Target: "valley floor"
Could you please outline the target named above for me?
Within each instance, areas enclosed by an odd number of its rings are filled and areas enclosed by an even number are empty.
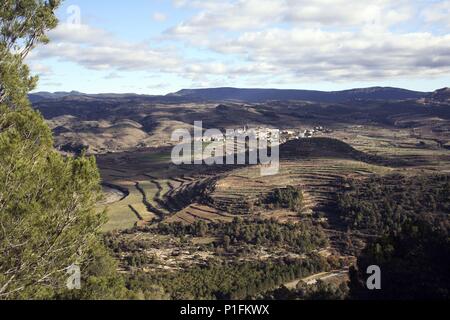
[[[341,283],[347,282],[346,271],[354,262],[356,254],[373,235],[364,230],[350,230],[336,212],[336,196],[347,189],[346,180],[363,181],[372,176],[386,176],[398,173],[407,176],[450,173],[450,151],[436,144],[432,138],[418,136],[407,130],[390,130],[367,126],[349,126],[330,135],[323,134],[322,138],[304,139],[291,143],[296,153],[294,157],[291,150],[283,156],[283,146],[279,173],[273,176],[260,176],[259,166],[176,166],[168,162],[168,149],[128,152],[102,155],[97,157],[105,185],[106,202],[100,206],[107,209],[109,221],[105,228],[121,263],[121,271],[135,278],[139,274],[156,274],[151,276],[153,285],[168,277],[174,281],[180,271],[195,270],[218,264],[235,265],[246,269],[245,263],[265,263],[264,269],[276,261],[307,260],[315,261],[319,258],[320,262],[307,272],[297,272],[301,277],[295,277],[289,263],[285,261],[288,275],[266,285],[259,293],[273,289],[282,284],[291,289],[297,286],[299,279],[310,285],[320,280]],[[289,226],[298,224],[310,228],[308,234],[316,239],[323,233],[324,239],[302,251],[281,239],[272,239],[267,235],[257,240],[223,232],[223,225],[243,222],[247,224],[273,223]],[[260,201],[274,190],[294,186],[302,190],[302,205],[301,210],[263,205]],[[161,232],[161,226],[176,225],[175,230]],[[289,227],[280,231],[286,237],[293,237]],[[177,292],[175,288],[162,285],[166,291]],[[304,238],[297,241],[311,241]],[[276,228],[270,224],[266,228]],[[257,230],[263,234],[265,229]]]

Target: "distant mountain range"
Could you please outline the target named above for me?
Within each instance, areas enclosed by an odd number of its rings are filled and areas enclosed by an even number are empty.
[[[92,94],[88,94],[76,91],[65,92],[64,90],[59,92],[53,92],[55,93],[47,92],[38,92],[29,94],[30,102],[34,103],[47,100],[68,99],[83,98],[81,97],[90,98],[125,98],[148,97],[157,97],[159,96],[141,95],[130,93],[118,94],[112,93]]]
[[[373,87],[369,88],[364,88],[339,91],[334,91],[328,92],[324,91],[304,90],[263,89],[250,89],[228,88],[196,89],[185,89],[172,94],[172,96],[187,97],[194,99],[218,101],[219,100],[232,100],[254,102],[262,102],[272,100],[299,100],[319,102],[344,102],[350,100],[394,100],[417,99],[429,97],[431,93],[427,92],[419,92],[397,88],[385,87]]]
[[[342,103],[342,102],[360,100],[384,100],[431,99],[436,96],[441,97],[443,93],[448,94],[449,88],[440,89],[434,92],[422,92],[390,87],[380,87],[362,88],[339,91],[292,90],[286,89],[248,89],[223,87],[223,88],[189,89],[185,89],[163,96],[158,96],[130,94],[85,94],[77,91],[48,93],[50,92],[39,92],[30,94],[30,100],[34,103],[47,100],[82,97],[99,98],[118,98],[145,99],[159,101],[175,101],[179,102],[186,101],[221,101],[264,102],[274,100],[286,101],[291,100],[297,100],[317,102]]]

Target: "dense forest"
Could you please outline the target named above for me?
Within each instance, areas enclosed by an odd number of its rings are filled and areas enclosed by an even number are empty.
[[[293,211],[300,212],[303,208],[303,193],[301,189],[297,187],[292,186],[288,186],[285,188],[278,188],[269,193],[263,200],[262,202],[270,209],[284,208],[289,209]]]
[[[370,237],[364,250],[359,254],[356,267],[351,269],[350,299],[448,299],[450,295],[450,251],[449,233],[450,227],[448,214],[450,213],[450,175],[429,175],[409,177],[396,174],[385,176],[375,176],[363,181],[359,180],[345,181],[346,190],[338,196],[337,209],[349,229],[369,233]],[[368,290],[366,286],[367,267],[373,265],[379,266],[381,271],[382,290]]]
[[[448,224],[448,215],[450,211],[450,175],[428,175],[409,177],[395,174],[386,176],[374,176],[366,180],[349,180],[344,182],[347,190],[337,196],[337,207],[338,213],[349,228],[361,230],[376,235],[387,233],[391,231],[401,230],[402,225],[419,215],[431,221]]]
[[[357,267],[351,269],[350,295],[351,299],[382,299],[386,300],[427,299],[450,299],[450,240],[448,230],[421,218],[403,225],[402,231],[384,236],[369,243],[358,258]],[[381,282],[382,290],[367,290],[366,285],[367,275],[365,271],[369,265],[376,265],[380,267],[381,273]]]
[[[231,245],[247,244],[273,246],[289,246],[294,252],[305,253],[327,246],[327,238],[321,228],[310,223],[306,222],[298,223],[294,224],[290,223],[285,224],[279,223],[274,220],[252,219],[240,219],[236,218],[230,223],[213,223],[207,224],[202,221],[197,222],[191,225],[181,224],[183,223],[159,224],[157,230],[161,234],[169,234],[177,236],[189,235],[197,237],[211,236],[218,238],[218,245],[223,246],[227,249]]]
[[[259,294],[279,287],[284,283],[328,269],[328,264],[323,257],[313,254],[304,259],[282,259],[270,261],[233,263],[234,264],[210,264],[204,267],[196,267],[183,272],[171,273],[164,272],[148,274],[142,273],[136,273],[130,276],[127,282],[130,290],[138,292],[145,297],[179,299],[238,299],[253,298]]]
[[[228,299],[261,298],[264,293],[281,287],[284,283],[335,267],[332,260],[323,257],[316,252],[328,245],[328,240],[321,228],[310,223],[284,224],[272,220],[235,218],[232,222],[207,223],[199,221],[192,224],[174,223],[161,223],[156,226],[142,227],[122,232],[126,234],[141,233],[140,240],[132,241],[120,241],[116,234],[106,234],[105,239],[107,244],[117,257],[122,257],[123,267],[128,271],[127,288],[142,298],[150,299]],[[159,258],[146,254],[150,244],[144,240],[144,234],[164,236],[168,236],[181,240],[177,247],[181,250],[187,250],[193,246],[189,244],[194,239],[214,239],[211,243],[199,244],[194,247],[197,251],[214,252],[213,256],[200,264],[190,264],[181,270],[167,270],[155,268],[150,272],[144,272],[151,265],[160,265]],[[273,252],[280,252],[282,256],[270,255],[263,259],[257,259],[252,255],[262,247]]]

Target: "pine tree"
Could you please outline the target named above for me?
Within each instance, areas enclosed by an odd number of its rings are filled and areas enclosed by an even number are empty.
[[[0,225],[0,299],[33,298],[52,298],[64,292],[68,275],[66,273],[68,267],[74,264],[80,265],[83,279],[91,281],[92,261],[98,260],[100,243],[98,239],[99,229],[106,219],[105,214],[94,209],[101,193],[99,175],[94,157],[64,157],[54,150],[51,132],[41,115],[30,107],[27,95],[35,86],[37,79],[29,75],[29,70],[23,60],[36,44],[48,42],[45,32],[55,27],[57,22],[54,12],[61,1],[55,0],[2,0],[0,7]],[[116,279],[115,270],[109,270],[105,273],[98,273],[93,276],[104,281]],[[109,287],[99,283],[96,287],[91,283],[88,290]]]

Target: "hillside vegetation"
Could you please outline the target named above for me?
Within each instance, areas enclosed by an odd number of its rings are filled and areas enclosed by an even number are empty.
[[[66,298],[103,299],[124,298],[127,294],[123,279],[116,272],[116,262],[110,257],[99,236],[99,229],[106,220],[104,212],[95,209],[96,202],[101,198],[100,177],[94,157],[64,157],[54,149],[51,131],[40,114],[31,108],[26,94],[36,86],[37,78],[30,76],[29,70],[24,61],[27,55],[36,45],[48,42],[45,32],[57,26],[55,11],[61,1],[2,1],[0,8],[0,226],[0,299],[62,299]],[[81,274],[81,290],[70,291],[66,284],[73,266],[79,266]]]

